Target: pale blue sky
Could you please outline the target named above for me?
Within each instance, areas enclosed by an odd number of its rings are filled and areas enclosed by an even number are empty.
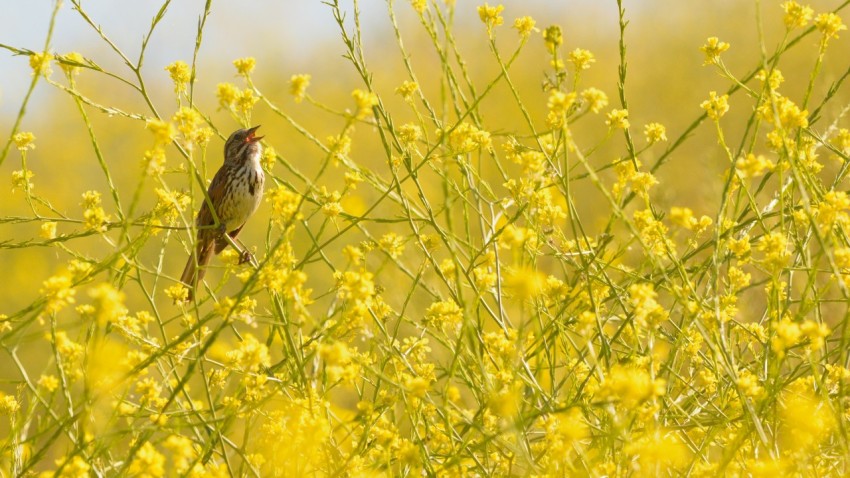
[[[311,63],[324,60],[314,58],[315,45],[339,44],[339,35],[329,7],[318,0],[215,0],[209,18],[200,60],[207,68],[230,68],[231,59],[249,55],[268,61],[275,61],[282,71],[310,71]],[[152,78],[161,78],[163,66],[177,59],[191,60],[197,23],[205,4],[205,0],[175,0],[171,4],[148,49],[144,71]],[[147,32],[152,17],[162,4],[161,0],[83,0],[82,6],[95,22],[103,25],[106,34],[133,60],[137,58],[142,37]],[[42,50],[54,2],[50,0],[0,0],[0,44]],[[80,51],[111,71],[126,71],[115,54],[110,51],[92,28],[84,22],[69,0],[65,1],[59,14],[50,50],[56,52]],[[616,2],[589,0],[507,0],[505,16],[508,20],[526,14],[534,16],[542,24],[556,23],[583,12],[594,11],[590,18],[607,23],[615,22]],[[8,124],[9,116],[16,114],[30,79],[30,72],[26,58],[14,57],[5,50],[0,50],[0,125]],[[386,14],[386,0],[360,0],[364,32],[389,29]],[[474,19],[477,3],[470,0],[458,0],[457,10],[461,21]],[[394,4],[399,17],[412,16],[412,10],[406,0],[395,0]],[[46,93],[38,91],[33,100],[35,107]],[[342,4],[351,5],[352,1],[344,0]]]

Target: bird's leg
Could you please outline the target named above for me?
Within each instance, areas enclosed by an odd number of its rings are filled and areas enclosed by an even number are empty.
[[[240,257],[238,264],[240,265],[246,263],[252,263],[254,262],[254,258],[252,254],[246,249],[241,250]]]

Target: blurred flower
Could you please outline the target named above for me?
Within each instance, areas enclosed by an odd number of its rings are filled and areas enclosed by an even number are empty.
[[[609,101],[607,95],[602,91],[596,88],[590,87],[581,92],[581,97],[587,104],[589,110],[594,113],[598,113],[608,105]]]
[[[237,111],[247,118],[250,114],[255,104],[259,101],[259,97],[255,97],[253,89],[247,88],[239,93],[236,98],[236,107]]]
[[[251,57],[245,57],[233,61],[233,64],[239,74],[243,76],[247,77],[251,74],[255,67],[256,62],[255,58]]]
[[[718,37],[710,37],[700,49],[705,55],[705,60],[703,65],[717,64],[721,54],[731,47],[728,43],[719,41]]]
[[[824,41],[825,41],[831,38],[838,38],[838,32],[848,29],[843,23],[841,18],[834,13],[823,13],[816,16],[814,23],[816,27],[824,36]]]
[[[352,96],[355,100],[357,111],[355,115],[355,119],[363,119],[371,113],[373,107],[378,105],[378,98],[374,93],[359,89],[357,89],[352,92]]]
[[[175,61],[167,66],[165,69],[169,74],[175,86],[175,93],[185,93],[187,90],[187,86],[191,79],[191,69],[184,61]]]
[[[174,115],[171,121],[177,125],[177,129],[184,138],[190,141],[193,137],[195,132],[203,121],[201,116],[195,109],[187,107],[181,107]],[[191,141],[187,144],[191,146]]]
[[[395,259],[401,255],[405,247],[404,238],[393,232],[385,233],[379,240],[378,243],[383,250],[392,258]]]
[[[771,70],[769,75],[766,70],[762,69],[756,74],[756,79],[760,80],[763,84],[766,83],[770,91],[774,91],[778,89],[781,83],[785,80],[780,70],[776,69]]]
[[[52,239],[56,238],[57,222],[53,221],[49,221],[41,224],[40,229],[40,237],[47,239]]]
[[[76,52],[71,52],[66,54],[59,57],[59,62],[60,68],[64,71],[66,75],[70,76],[78,74],[81,68],[82,67],[72,64],[66,62],[70,62],[80,64],[84,64],[84,58],[80,53]]]
[[[29,57],[29,63],[35,76],[42,75],[46,77],[49,77],[52,71],[50,67],[50,63],[53,59],[53,55],[47,52],[43,52],[39,53],[32,53]]]
[[[427,0],[410,0],[411,6],[420,14],[424,12],[424,11],[427,7]]]
[[[28,191],[34,187],[34,185],[30,180],[36,175],[30,170],[17,170],[12,172],[12,192],[15,192],[19,188],[25,190],[23,191]]]
[[[802,6],[795,1],[786,1],[780,5],[785,13],[784,18],[784,22],[788,30],[805,27],[813,17],[813,9],[808,6]]]
[[[307,74],[298,74],[296,75],[292,75],[290,79],[290,94],[292,94],[296,103],[300,103],[304,98],[306,94],[306,90],[310,83],[311,75]]]
[[[451,149],[456,152],[460,153],[464,153],[483,148],[489,148],[491,144],[490,133],[479,129],[473,125],[465,122],[457,125],[449,134],[448,142]]]
[[[611,128],[627,129],[630,125],[628,118],[629,114],[627,110],[623,109],[614,109],[607,114],[606,124]]]
[[[172,300],[174,304],[184,303],[188,298],[188,290],[184,284],[179,283],[164,289],[165,295]]]
[[[13,135],[13,140],[16,146],[19,151],[23,152],[29,149],[35,149],[35,145],[34,142],[36,138],[33,133],[29,132],[20,132]]]
[[[137,451],[128,469],[129,475],[150,478],[159,478],[165,475],[164,465],[165,461],[165,457],[155,449],[155,447],[149,442],[145,442]]]
[[[0,392],[0,415],[11,415],[15,413],[20,409],[20,405],[14,396],[10,395]]]
[[[232,109],[236,101],[239,94],[239,91],[237,87],[231,83],[219,83],[217,86],[217,90],[216,94],[221,108]]]
[[[709,117],[715,120],[719,120],[729,110],[728,99],[728,95],[717,96],[716,91],[711,91],[709,99],[700,103],[700,108],[704,109]]]
[[[397,133],[399,140],[404,146],[408,147],[412,145],[422,137],[422,131],[420,127],[414,124],[404,124],[398,128]]]
[[[536,23],[532,17],[528,16],[524,16],[515,19],[513,26],[513,28],[517,30],[519,34],[523,39],[528,38],[533,31],[540,31],[534,27]]]
[[[172,123],[163,121],[158,119],[149,119],[146,123],[146,128],[150,130],[154,135],[156,145],[165,145],[169,144],[173,141],[175,134],[175,129]]]
[[[556,25],[552,25],[545,29],[543,35],[544,39],[547,49],[550,53],[554,53],[557,48],[563,43],[563,39],[562,32],[560,26]]]
[[[45,310],[49,315],[58,312],[68,305],[75,303],[76,290],[73,289],[73,284],[71,276],[65,273],[52,276],[43,282],[39,293],[46,299]]]
[[[592,52],[588,51],[588,50],[576,48],[576,49],[569,53],[569,59],[574,65],[576,70],[579,71],[584,70],[590,68],[591,64],[597,62]]]
[[[644,133],[646,137],[648,143],[652,144],[663,141],[667,141],[666,130],[665,126],[656,122],[645,125],[644,129]]]
[[[83,201],[81,204],[84,209],[83,215],[86,228],[93,231],[102,232],[106,232],[106,225],[110,218],[105,212],[101,205],[101,194],[96,191],[87,191],[82,195]]]
[[[424,324],[428,327],[433,327],[444,332],[452,331],[453,332],[458,332],[463,322],[463,310],[452,300],[445,300],[432,303],[425,311]]]
[[[490,6],[487,2],[484,5],[478,6],[477,10],[481,20],[487,27],[488,33],[492,33],[492,28],[503,24],[503,18],[500,14],[504,9],[504,5]]]
[[[419,88],[418,83],[411,81],[404,81],[400,86],[395,89],[395,93],[401,95],[405,101],[410,102],[412,101],[412,96]]]

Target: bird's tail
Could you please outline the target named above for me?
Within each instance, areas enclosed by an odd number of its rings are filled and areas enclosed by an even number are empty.
[[[213,254],[213,242],[209,241],[199,241],[197,245],[196,254],[190,255],[185,266],[180,280],[187,286],[188,290],[187,301],[193,300],[195,290],[203,278],[205,272],[206,266],[209,262]]]

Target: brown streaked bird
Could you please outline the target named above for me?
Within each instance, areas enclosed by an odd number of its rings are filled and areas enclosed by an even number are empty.
[[[257,209],[263,196],[264,174],[259,162],[262,153],[261,136],[254,135],[259,126],[247,129],[240,129],[231,134],[224,146],[224,163],[215,175],[208,189],[209,202],[205,199],[196,219],[197,235],[195,250],[186,263],[181,280],[189,289],[188,300],[192,301],[196,287],[203,278],[206,266],[214,253],[219,254],[228,244],[224,233],[235,239],[247,221]],[[210,202],[215,212],[215,217],[210,208]],[[216,215],[219,221],[216,228]]]

